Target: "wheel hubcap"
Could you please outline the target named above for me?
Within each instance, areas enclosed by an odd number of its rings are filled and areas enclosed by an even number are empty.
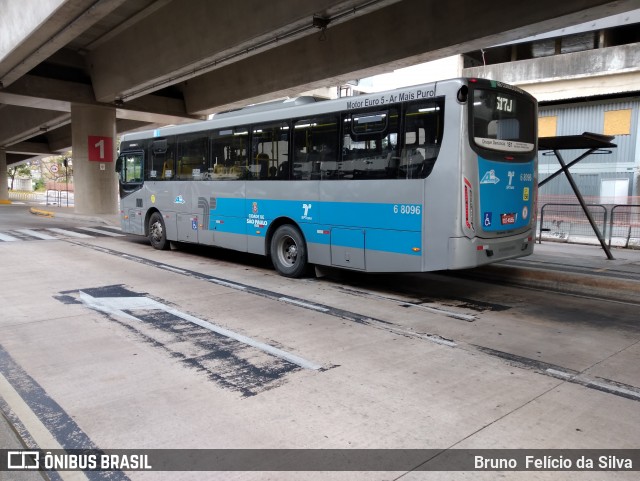
[[[157,242],[161,240],[162,236],[162,227],[160,223],[156,222],[152,224],[151,229],[151,235],[153,239],[153,240]]]
[[[297,259],[298,251],[297,246],[294,240],[290,237],[282,238],[281,244],[281,248],[279,249],[280,255],[280,259],[282,263],[290,267],[294,265]]]

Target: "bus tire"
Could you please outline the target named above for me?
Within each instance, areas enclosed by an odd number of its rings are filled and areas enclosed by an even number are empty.
[[[150,217],[148,225],[148,238],[152,246],[156,249],[161,250],[165,250],[169,248],[170,244],[167,239],[165,225],[162,216],[159,212],[154,212]]]
[[[277,228],[271,239],[270,246],[270,253],[273,265],[277,272],[285,277],[298,278],[303,276],[307,270],[307,250],[305,241],[300,231],[294,226],[286,224]]]

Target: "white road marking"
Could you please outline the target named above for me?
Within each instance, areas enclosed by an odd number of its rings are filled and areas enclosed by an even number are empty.
[[[285,297],[278,298],[279,301],[306,308],[322,312],[328,312],[329,309],[313,304]]]
[[[99,229],[90,227],[79,227],[79,229],[90,232],[97,233],[103,235],[114,237],[125,237],[125,234],[122,234]]]
[[[64,235],[65,236],[79,238],[93,238],[93,236],[88,235],[64,229],[58,228],[48,228],[49,231]]]
[[[583,385],[587,387],[593,387],[602,389],[606,391],[618,393],[627,396],[640,400],[640,390],[634,390],[619,386],[613,383],[607,382],[603,380],[594,379],[588,376],[581,374],[572,374],[550,368],[545,371],[552,376]]]
[[[47,234],[29,229],[16,229],[16,233],[17,232],[33,237],[38,238],[42,240],[58,240],[58,238]]]
[[[185,270],[162,264],[160,264],[159,267],[170,271],[182,274],[185,274],[186,272]]]
[[[18,241],[19,239],[14,237],[7,234],[0,233],[0,240],[3,241],[7,242]]]
[[[453,318],[463,320],[467,322],[472,322],[476,321],[476,317],[472,315],[464,314],[440,308],[434,307],[425,306],[421,304],[407,303],[408,306],[415,308],[421,309],[432,313],[444,315]]]
[[[634,398],[640,400],[640,391],[635,391],[621,387],[617,386],[617,385],[599,380],[594,380],[586,376],[581,375],[576,377],[576,381],[577,380],[583,383],[588,386],[594,386],[605,390],[619,393],[623,395],[629,396]]]
[[[37,443],[38,447],[49,450],[53,449],[58,450],[64,449],[57,441],[45,426],[4,376],[0,373],[0,394],[11,410],[25,427],[35,442]],[[88,479],[82,471],[57,471],[57,474],[65,481],[87,481]]]
[[[555,377],[558,377],[564,379],[570,379],[574,377],[574,375],[565,372],[550,368],[549,368],[545,371],[549,374]]]
[[[247,289],[247,287],[218,279],[209,279],[209,281],[218,285],[235,289],[239,290],[243,290],[243,291]]]
[[[305,369],[316,370],[322,369],[321,365],[254,339],[190,315],[179,311],[147,297],[114,297],[96,298],[80,290],[80,298],[84,304],[93,309],[112,315],[119,316],[132,320],[141,321],[137,318],[125,312],[140,309],[147,310],[152,309],[161,310],[199,326],[258,349],[274,356],[284,359]]]

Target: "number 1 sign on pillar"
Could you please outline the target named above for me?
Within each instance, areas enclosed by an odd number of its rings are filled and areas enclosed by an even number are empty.
[[[88,161],[107,162],[113,162],[113,137],[96,136],[88,136]]]

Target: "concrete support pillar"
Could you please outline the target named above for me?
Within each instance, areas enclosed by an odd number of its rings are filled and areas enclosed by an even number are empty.
[[[72,131],[72,147],[75,202],[75,212],[81,214],[118,214],[118,205],[117,176],[115,172],[116,113],[114,108],[79,105],[72,105],[71,109]]]
[[[0,204],[10,204],[8,192],[8,174],[6,156],[6,152],[4,149],[0,149]]]

